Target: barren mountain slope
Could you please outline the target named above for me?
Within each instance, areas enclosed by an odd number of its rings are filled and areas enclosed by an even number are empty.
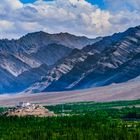
[[[0,98],[0,106],[8,106],[15,105],[16,103],[24,101],[25,102],[37,103],[42,104],[56,104],[72,102],[88,101],[105,102],[109,101],[126,100],[131,100],[140,99],[140,82],[127,82],[129,83],[118,84],[102,87],[91,89],[82,90],[72,91],[59,92],[43,93],[36,94],[26,93],[16,94],[11,96],[9,95],[1,95]]]

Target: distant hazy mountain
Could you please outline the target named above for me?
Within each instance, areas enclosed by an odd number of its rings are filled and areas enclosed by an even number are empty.
[[[128,30],[122,33],[115,34],[111,36],[105,37],[100,41],[91,45],[86,46],[82,50],[74,49],[66,58],[62,59],[53,67],[48,71],[47,75],[43,77],[37,82],[30,87],[27,91],[39,92],[42,91],[58,91],[67,90],[80,89],[94,87],[107,85],[115,83],[119,83],[127,81],[136,77],[140,75],[140,26],[136,26],[138,27],[128,29]]]
[[[78,48],[80,49],[85,46],[101,40],[101,38],[93,39],[89,39],[85,37],[80,37],[76,36],[66,33],[54,34],[50,34],[43,32],[35,32],[37,33],[32,33],[28,34],[21,38],[17,40],[0,40],[0,89],[0,93],[13,92],[17,92],[22,90],[26,88],[35,82],[36,82],[43,76],[47,75],[47,71],[59,60],[69,55],[74,48]]]
[[[18,40],[22,45],[25,44],[25,47],[23,48],[30,50],[31,52],[35,51],[34,52],[38,50],[40,47],[41,46],[52,44],[60,44],[67,47],[74,49],[75,48],[81,49],[86,46],[94,43],[101,40],[102,38],[99,37],[94,39],[90,39],[86,37],[82,36],[77,36],[67,33],[50,34],[40,31],[41,32],[30,33],[24,36],[20,39]],[[28,46],[26,45],[28,42]],[[35,46],[36,50],[34,48]]]

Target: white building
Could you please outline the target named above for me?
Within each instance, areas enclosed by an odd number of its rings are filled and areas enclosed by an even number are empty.
[[[22,108],[31,106],[32,105],[28,102],[20,102],[15,106],[18,107],[22,107]]]

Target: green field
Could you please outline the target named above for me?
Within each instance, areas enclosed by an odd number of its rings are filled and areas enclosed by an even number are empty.
[[[12,117],[0,116],[0,140],[140,140],[140,100],[135,101],[124,101],[104,103],[86,102],[75,103],[65,104],[53,106],[47,106],[48,109],[58,114],[57,117],[46,118],[30,117]],[[2,112],[7,108],[0,108],[0,112]]]
[[[46,106],[48,109],[53,111],[58,114],[61,114],[62,112],[68,114],[82,114],[86,113],[93,112],[96,110],[110,110],[110,109],[114,110],[118,110],[120,108],[124,108],[128,107],[132,108],[133,106],[139,108],[140,108],[140,100],[134,100],[132,101],[122,101],[106,102],[102,102],[104,103],[98,102],[100,103],[92,102],[84,102],[64,104],[57,105],[51,106]]]

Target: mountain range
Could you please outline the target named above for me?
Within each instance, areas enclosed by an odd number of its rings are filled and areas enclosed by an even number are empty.
[[[140,75],[140,26],[130,28],[124,32],[120,33],[116,33],[110,36],[96,38],[94,39],[90,39],[86,37],[80,37],[76,36],[66,33],[54,34],[50,34],[43,32],[30,33],[17,40],[0,40],[0,93],[11,93],[24,91],[25,92],[45,92],[60,91],[90,88],[108,85],[112,84],[125,82],[134,79],[134,78],[138,80],[140,78],[136,78]]]
[[[59,60],[69,55],[73,49],[77,48],[80,49],[84,46],[88,45],[100,40],[102,38],[90,39],[86,37],[80,37],[76,36],[66,33],[54,34],[50,34],[40,31],[41,32],[30,33],[24,36],[17,40],[8,40],[6,39],[0,40],[0,89],[0,93],[12,93],[21,91],[25,89],[31,85],[39,80],[43,76],[47,75],[48,70],[52,68],[55,63]]]

